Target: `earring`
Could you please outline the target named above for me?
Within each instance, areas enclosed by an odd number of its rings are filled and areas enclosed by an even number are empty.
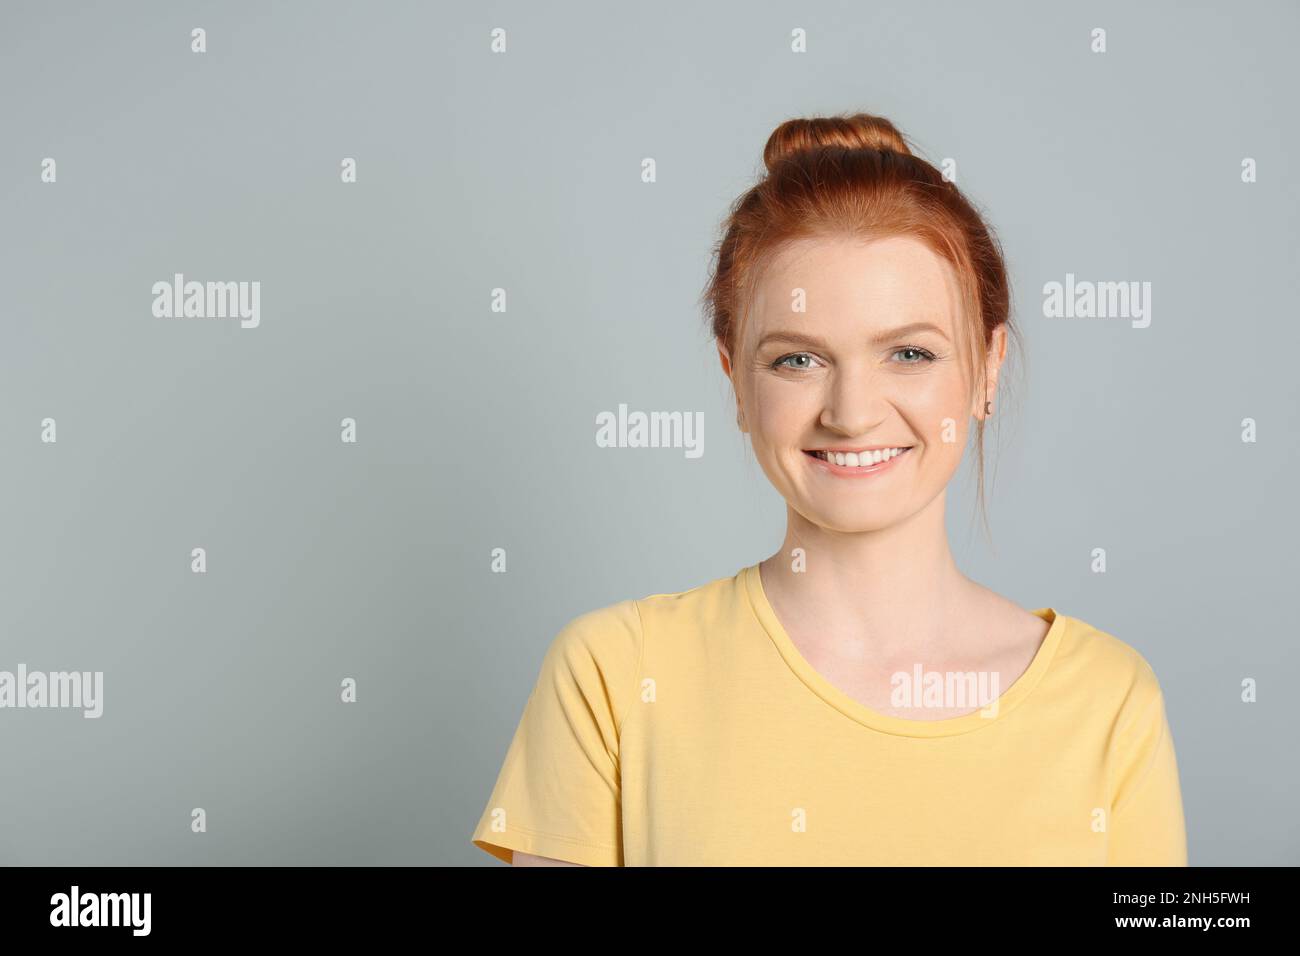
[[[986,416],[991,415],[990,409],[991,401],[986,400],[984,412]]]

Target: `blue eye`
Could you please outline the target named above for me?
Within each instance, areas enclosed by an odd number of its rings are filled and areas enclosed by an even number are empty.
[[[899,364],[924,364],[935,360],[934,354],[925,349],[918,347],[910,346],[898,349],[894,354],[896,355],[904,353],[916,353],[920,358],[920,360],[915,360],[905,361]]]
[[[811,361],[812,357],[809,353],[801,352],[799,353],[793,353],[779,358],[772,363],[773,368],[783,366],[800,370],[812,367],[806,364],[800,365],[786,364],[793,359],[806,359]]]

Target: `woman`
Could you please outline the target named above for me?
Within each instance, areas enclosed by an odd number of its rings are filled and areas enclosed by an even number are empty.
[[[574,618],[553,640],[472,842],[515,865],[1187,865],[1178,768],[1160,686],[1146,659],[1126,643],[1050,607],[1028,611],[965,577],[954,564],[945,530],[945,492],[973,427],[982,483],[982,442],[1012,328],[1006,272],[997,240],[968,201],[883,118],[859,115],[789,120],[774,131],[765,148],[766,176],[733,205],[705,297],[722,366],[735,391],[738,420],[767,476],[789,505],[782,550],[755,565],[688,591],[621,602]]]

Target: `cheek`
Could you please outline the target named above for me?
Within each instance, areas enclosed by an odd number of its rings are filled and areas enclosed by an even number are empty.
[[[935,376],[917,380],[912,387],[906,390],[906,398],[913,407],[937,419],[947,417],[960,421],[964,407],[963,394],[960,382],[947,377]]]
[[[752,384],[746,411],[751,430],[751,437],[761,443],[779,443],[803,435],[821,412],[821,390],[804,383],[793,383],[767,378]]]
[[[960,375],[949,374],[920,377],[907,392],[907,413],[913,424],[936,457],[946,459],[959,459],[965,446],[965,438],[970,426],[970,413],[969,396]]]

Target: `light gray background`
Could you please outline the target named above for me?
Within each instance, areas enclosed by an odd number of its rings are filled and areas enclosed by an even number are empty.
[[[754,180],[766,136],[785,117],[863,109],[893,118],[930,158],[956,157],[961,187],[988,212],[1006,247],[1029,354],[1022,394],[1008,407],[990,502],[994,549],[973,524],[970,470],[950,488],[949,528],[963,570],[1026,607],[1051,606],[1111,632],[1144,653],[1162,681],[1179,754],[1192,864],[1297,864],[1295,555],[1298,385],[1297,7],[1290,2],[1229,4],[709,3],[46,4],[5,2],[0,18],[0,280],[5,294],[0,342],[0,668],[104,670],[105,712],[0,710],[0,862],[21,864],[270,863],[490,864],[469,842],[550,639],[573,615],[626,598],[693,587],[767,556],[781,543],[785,507],[746,449],[696,303],[725,206]],[[1070,272],[1082,279],[1152,281],[1153,324],[1042,318],[1041,284]],[[151,284],[177,272],[193,279],[262,281],[262,324],[153,318]],[[704,412],[705,454],[596,448],[594,415],[618,407]],[[359,183],[338,182],[342,157],[358,159]],[[339,419],[357,418],[359,443],[340,443]],[[359,703],[339,703],[339,681],[357,678]],[[508,30],[509,53],[489,53],[491,28]],[[508,574],[489,573],[492,548],[508,549]],[[1242,678],[1259,680],[1259,703],[1239,702]],[[809,53],[788,51],[793,27],[809,31]],[[206,808],[209,832],[190,833],[190,808]],[[189,52],[192,27],[207,28],[209,52]],[[1092,548],[1107,548],[1109,573],[1089,572]],[[189,572],[194,546],[208,549],[208,574]],[[1259,421],[1259,443],[1240,442],[1241,418]],[[44,417],[58,419],[57,445],[38,441]],[[489,311],[492,288],[508,289],[508,313]],[[1108,29],[1108,53],[1088,51],[1095,26]],[[1258,184],[1239,181],[1244,156],[1258,160]],[[58,160],[58,184],[39,182],[45,156]],[[658,160],[658,183],[639,181],[644,156]]]

